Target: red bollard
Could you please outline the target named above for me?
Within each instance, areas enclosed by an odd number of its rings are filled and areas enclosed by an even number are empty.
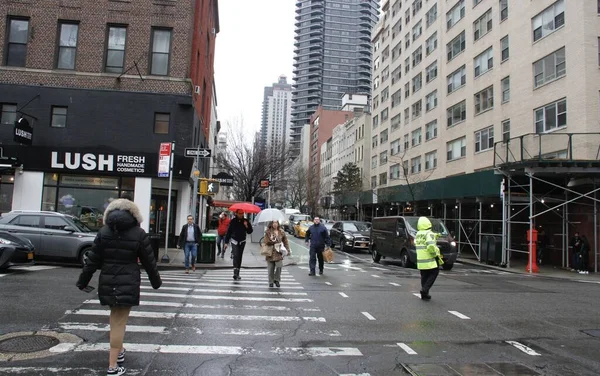
[[[528,258],[529,256],[528,263],[526,269],[527,272],[540,273],[537,264],[537,258],[536,254],[537,248],[537,240],[538,230],[533,229],[532,235],[530,230],[527,230],[527,240],[529,243],[529,253]]]

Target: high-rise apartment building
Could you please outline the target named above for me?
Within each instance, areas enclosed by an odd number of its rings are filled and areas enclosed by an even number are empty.
[[[287,76],[281,75],[276,83],[269,87],[264,87],[264,95],[262,111],[261,134],[261,143],[262,149],[270,150],[275,146],[287,145],[290,138],[292,102],[292,85],[287,83]]]
[[[371,69],[372,57],[371,34],[378,17],[378,0],[297,0],[296,5],[296,24],[294,70],[294,83],[292,113],[292,130],[291,149],[298,149],[300,145],[301,129],[309,123],[310,118],[320,105],[327,110],[337,110],[341,105],[342,95],[346,93],[369,93],[371,85]]]

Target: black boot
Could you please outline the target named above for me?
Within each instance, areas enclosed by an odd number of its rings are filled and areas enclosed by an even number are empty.
[[[237,268],[234,268],[234,273],[233,278],[234,280],[238,280],[242,278],[239,275],[239,271],[241,271]]]
[[[422,301],[423,300],[430,300],[431,298],[431,296],[427,293],[429,292],[420,291]]]

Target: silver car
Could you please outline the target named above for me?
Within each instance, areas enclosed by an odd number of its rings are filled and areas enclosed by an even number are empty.
[[[63,259],[78,260],[82,265],[87,253],[91,250],[96,233],[91,230],[76,217],[51,211],[11,211],[0,216],[0,229],[23,237],[30,240],[36,249],[35,255],[36,259]]]

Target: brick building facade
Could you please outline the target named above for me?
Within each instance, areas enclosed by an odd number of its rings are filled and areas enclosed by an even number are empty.
[[[147,219],[141,226],[152,232],[165,232],[168,179],[158,177],[158,152],[160,143],[172,141],[176,143],[170,234],[192,209],[190,178],[192,160],[183,156],[184,147],[208,147],[214,91],[213,71],[215,39],[219,29],[218,0],[103,0],[94,2],[79,0],[52,0],[40,2],[31,0],[0,0],[0,39],[5,42],[0,45],[0,141],[5,156],[17,157],[23,165],[15,170],[4,170],[0,185],[0,211],[17,209],[62,211],[83,217],[102,212],[106,203],[127,191],[131,193]],[[32,146],[19,145],[13,141],[13,123],[22,116],[34,127]],[[130,170],[116,162],[135,156],[140,163]],[[103,158],[114,162],[113,166],[85,163]],[[209,175],[208,162],[200,165],[201,174]]]

